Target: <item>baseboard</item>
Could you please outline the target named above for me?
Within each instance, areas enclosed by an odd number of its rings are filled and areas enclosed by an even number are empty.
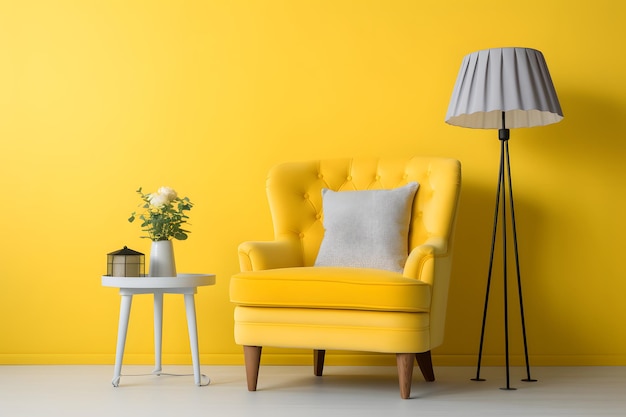
[[[626,355],[530,355],[529,360],[529,366],[626,366]],[[472,366],[474,367],[478,365],[478,359],[477,355],[433,355],[433,364],[436,366]],[[505,355],[483,355],[481,362],[481,366],[505,366],[506,360]],[[524,355],[511,355],[509,359],[510,366],[526,366],[526,361]]]
[[[0,365],[98,365],[114,365],[114,354],[0,354]],[[622,355],[532,355],[529,360],[531,366],[626,366],[626,356]],[[326,354],[325,364],[329,366],[395,366],[395,355],[389,354],[347,353],[330,351]],[[306,353],[267,353],[262,354],[262,365],[312,365],[313,359],[312,354]],[[477,355],[436,355],[432,356],[434,366],[477,366]],[[202,365],[243,365],[243,354],[200,354],[200,361]],[[154,354],[126,354],[124,358],[124,364],[141,365],[149,365],[154,363]],[[181,365],[191,364],[190,354],[162,354],[162,364]],[[484,355],[481,362],[481,366],[504,366],[505,360],[504,355]],[[512,355],[510,359],[510,366],[525,366],[525,361],[523,355]]]

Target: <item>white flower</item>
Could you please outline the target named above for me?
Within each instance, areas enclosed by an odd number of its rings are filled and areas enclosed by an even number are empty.
[[[150,194],[149,199],[150,204],[155,207],[161,207],[164,205],[173,201],[178,197],[176,191],[168,187],[160,187],[156,193]]]
[[[149,201],[152,206],[157,208],[161,207],[165,204],[167,203],[167,197],[164,195],[156,193],[152,193],[149,197]]]
[[[175,190],[171,188],[162,186],[158,189],[157,193],[160,194],[166,195],[169,203],[177,198],[177,194]]]

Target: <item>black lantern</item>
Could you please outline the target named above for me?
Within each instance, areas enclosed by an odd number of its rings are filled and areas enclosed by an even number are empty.
[[[124,248],[118,251],[112,252],[107,255],[107,275],[117,277],[141,277],[145,275],[145,256],[141,253],[128,248],[125,245]]]

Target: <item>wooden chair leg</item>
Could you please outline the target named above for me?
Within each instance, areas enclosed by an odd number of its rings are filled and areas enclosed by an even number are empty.
[[[314,374],[317,376],[322,376],[323,372],[325,356],[325,350],[314,350]]]
[[[254,346],[244,346],[244,358],[247,380],[248,391],[256,391],[257,387],[258,375],[259,371],[262,347]]]
[[[399,380],[400,394],[402,399],[408,399],[410,395],[412,379],[414,362],[415,354],[411,353],[396,353],[397,362],[398,376]]]
[[[426,381],[430,382],[435,381],[435,377],[432,363],[431,352],[427,351],[428,352],[418,353],[415,355],[417,362],[424,377]]]

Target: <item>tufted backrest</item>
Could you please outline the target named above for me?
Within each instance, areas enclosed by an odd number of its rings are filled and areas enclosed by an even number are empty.
[[[314,264],[324,233],[321,189],[326,188],[336,191],[386,189],[398,188],[414,180],[420,184],[414,201],[409,234],[409,251],[429,239],[436,239],[445,255],[451,244],[461,179],[460,163],[454,159],[435,157],[414,157],[395,159],[333,159],[286,163],[274,166],[267,177],[267,193],[274,227],[275,239],[298,240],[302,250],[302,266],[310,266]]]

